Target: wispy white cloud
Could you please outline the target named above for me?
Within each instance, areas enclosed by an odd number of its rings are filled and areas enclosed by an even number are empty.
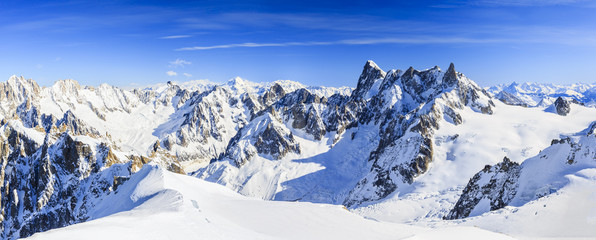
[[[165,73],[169,76],[177,76],[177,72],[171,71],[172,70],[168,71]]]
[[[181,59],[176,59],[176,60],[169,62],[169,66],[172,67],[176,68],[177,67],[184,67],[186,65],[190,65],[191,63],[191,62]]]
[[[188,73],[183,73],[183,75],[190,78],[191,76],[192,78],[192,75]]]
[[[475,1],[467,1],[471,5],[498,6],[541,6],[564,5],[569,5],[587,2],[584,0],[477,0]]]
[[[173,39],[188,38],[192,36],[190,35],[172,35],[168,36],[160,37],[160,39]]]
[[[504,39],[485,39],[463,38],[452,38],[430,37],[419,37],[417,38],[380,38],[358,39],[351,39],[335,41],[320,41],[298,42],[268,43],[244,43],[206,46],[200,46],[186,47],[175,49],[177,51],[186,51],[203,50],[247,47],[277,47],[300,46],[309,46],[332,45],[363,45],[386,44],[426,44],[457,43],[485,43],[504,42],[508,40]]]
[[[559,6],[563,5],[585,7],[593,7],[593,0],[455,0],[451,1],[447,1],[440,4],[432,5],[430,7],[437,8],[454,8],[468,6],[491,7],[525,7],[548,6]]]
[[[213,49],[231,48],[246,47],[274,47],[297,46],[305,46],[326,45],[330,45],[335,43],[333,42],[295,42],[273,43],[252,43],[248,43],[228,44],[223,45],[201,46],[187,47],[176,49],[174,50],[181,51],[206,50]]]

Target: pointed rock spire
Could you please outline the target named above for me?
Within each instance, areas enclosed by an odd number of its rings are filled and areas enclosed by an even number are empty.
[[[444,85],[449,86],[456,84],[458,80],[457,79],[457,73],[455,70],[454,64],[452,63],[450,63],[450,65],[443,78],[443,81]]]
[[[416,70],[411,66],[404,72],[404,74],[402,76],[414,77],[413,76]]]
[[[386,74],[382,69],[378,67],[378,65],[371,60],[368,60],[365,65],[363,70],[359,78],[358,83],[356,88],[352,94],[352,98],[356,99],[357,98],[362,98],[371,88],[374,83],[376,79],[384,78]]]

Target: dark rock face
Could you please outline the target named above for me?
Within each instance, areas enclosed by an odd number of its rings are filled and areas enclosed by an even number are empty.
[[[249,125],[249,129],[244,129],[238,132],[236,136],[230,140],[225,154],[220,158],[232,159],[236,166],[240,167],[253,158],[257,154],[265,158],[276,160],[282,159],[289,153],[301,153],[300,145],[296,141],[293,134],[280,126],[276,126],[273,121],[277,121],[274,116],[268,113],[259,118],[255,125],[260,127],[256,129]]]
[[[256,140],[255,145],[258,153],[272,156],[275,159],[280,159],[284,157],[288,152],[300,153],[300,146],[296,143],[292,134],[284,134],[282,130],[278,129],[271,123],[269,123],[264,131],[260,134]]]
[[[424,71],[420,71],[416,70],[411,66],[401,77],[402,84],[405,91],[409,93],[416,101],[421,102],[425,102],[432,97],[443,90],[443,88],[441,85],[441,79],[437,79],[438,76],[435,73],[439,71],[439,68],[437,67]],[[451,80],[449,75],[450,73],[449,71],[444,74],[444,79],[448,81],[456,81],[458,80],[454,77],[455,80]]]
[[[69,109],[64,114],[63,118],[57,121],[56,124],[61,131],[69,130],[72,134],[79,135],[87,135],[97,137],[101,134],[95,129],[76,117]]]
[[[319,140],[324,136],[326,132],[326,128],[321,117],[319,112],[311,105],[307,107],[306,105],[299,104],[292,107],[286,114],[293,119],[292,123],[292,127],[296,129],[304,129],[306,132],[314,137],[314,139]]]
[[[463,120],[460,114],[456,112],[451,108],[446,108],[445,110],[445,114],[446,116],[448,121],[456,125],[463,123]]]
[[[560,97],[558,97],[554,103],[554,108],[555,106],[556,113],[562,116],[566,116],[570,111],[571,105],[570,107],[570,102]]]
[[[257,115],[259,111],[261,111],[262,106],[259,101],[249,94],[246,93],[241,95],[241,100],[244,105],[250,112],[250,119],[252,119]]]
[[[137,162],[118,159],[109,144],[101,142],[96,143],[78,140],[77,135],[85,135],[102,139],[99,134],[76,117],[68,110],[60,120],[44,122],[43,126],[47,123],[47,129],[35,127],[39,134],[46,134],[43,143],[30,137],[32,133],[22,132],[21,127],[13,127],[17,120],[3,121],[0,134],[0,139],[4,139],[0,146],[0,239],[13,239],[27,237],[35,233],[86,221],[89,217],[88,212],[93,209],[97,201],[111,192],[120,181],[115,181],[116,178],[126,178],[136,170],[133,166]],[[179,167],[177,161],[171,160],[169,170],[183,172]],[[137,158],[145,159],[144,164],[152,160],[141,156]]]
[[[588,128],[587,131],[587,135],[590,136],[588,135],[592,135],[596,134],[596,121],[594,122],[592,122]]]
[[[412,184],[416,178],[428,170],[433,160],[433,140],[434,131],[439,128],[439,121],[444,119],[455,125],[460,124],[464,121],[458,111],[466,106],[485,114],[492,114],[494,104],[486,92],[455,71],[453,63],[444,74],[436,67],[423,71],[418,71],[410,68],[400,75],[401,71],[390,71],[380,84],[379,93],[371,98],[359,113],[358,118],[359,124],[367,124],[374,123],[379,125],[379,145],[370,155],[369,159],[372,163],[372,167],[369,173],[352,189],[342,204],[348,206],[353,206],[364,202],[382,199],[397,190],[399,185]],[[399,92],[400,88],[402,92],[400,105],[388,105],[386,94],[390,91]],[[481,98],[485,99],[488,104],[482,103]]]
[[[0,171],[0,210],[0,235],[2,239],[11,239],[30,236],[34,233],[64,226],[83,221],[88,218],[85,214],[93,205],[92,199],[98,198],[110,192],[113,183],[111,174],[121,174],[127,167],[120,165],[114,165],[106,170],[105,174],[99,174],[100,169],[98,163],[105,166],[114,155],[102,150],[106,146],[98,146],[98,154],[94,155],[90,145],[74,140],[67,132],[62,134],[54,140],[49,133],[41,146],[9,126],[5,126],[9,140],[0,146],[0,159],[2,163]]]
[[[540,152],[537,156],[528,159],[519,165],[506,158],[500,163],[493,166],[488,165],[481,171],[471,178],[457,202],[445,219],[456,219],[468,217],[473,213],[476,215],[502,208],[508,205],[518,206],[556,192],[567,184],[569,175],[587,168],[593,168],[596,163],[596,136],[592,135],[596,122],[593,122],[588,128],[572,136],[553,140],[550,146]]]
[[[279,106],[291,106],[297,104],[313,104],[326,103],[327,99],[311,93],[308,90],[304,89],[300,89],[288,94],[287,94],[282,98],[274,105]]]
[[[231,93],[227,89],[217,86],[210,90],[200,93],[195,91],[184,104],[180,106],[183,121],[180,123],[180,119],[171,119],[172,123],[164,123],[171,126],[169,135],[162,136],[162,142],[165,149],[172,152],[176,145],[186,148],[192,143],[201,144],[192,151],[175,152],[176,157],[181,161],[196,159],[210,160],[218,157],[221,152],[225,151],[225,147],[216,149],[209,149],[217,142],[225,144],[234,136],[236,129],[229,129],[225,128],[224,123],[227,117],[233,119],[239,126],[243,126],[247,120],[243,116],[225,110],[248,104],[247,110],[252,111],[257,111],[260,107],[259,101],[245,94],[239,98],[232,97]]]
[[[352,92],[351,99],[358,99],[363,98],[366,93],[371,89],[374,83],[377,79],[385,77],[386,73],[382,70],[373,62],[369,60],[365,65],[363,70],[359,78],[356,89]]]
[[[510,93],[505,91],[502,91],[495,95],[496,98],[506,104],[511,105],[518,106],[529,107],[527,103],[520,99],[516,96]]]
[[[67,174],[73,174],[78,177],[86,177],[93,171],[97,171],[96,160],[90,146],[78,141],[73,140],[68,134],[63,134],[62,138],[57,141],[62,145],[58,147],[62,150],[62,157],[56,158],[55,162],[61,169],[66,171]]]
[[[282,87],[277,83],[275,83],[269,90],[259,97],[259,98],[261,105],[267,106],[271,105],[284,96],[286,93]]]
[[[505,156],[502,162],[492,166],[487,165],[483,170],[472,177],[454,207],[445,218],[448,220],[464,218],[469,216],[473,209],[477,207],[481,200],[487,201],[491,211],[505,207],[513,198],[517,192],[518,180],[521,168],[519,164],[512,162]]]

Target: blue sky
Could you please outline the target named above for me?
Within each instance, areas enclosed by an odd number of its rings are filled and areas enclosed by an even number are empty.
[[[483,86],[518,81],[556,83],[595,82],[596,42],[596,2],[585,0],[487,0],[473,1],[461,0],[439,1],[290,1],[96,1],[39,1],[3,0],[0,4],[0,79],[6,79],[14,74],[32,78],[45,87],[60,79],[73,78],[85,85],[109,84],[119,86],[140,86],[173,80],[180,81],[203,79],[219,82],[238,76],[257,82],[291,79],[309,85],[354,86],[366,60],[372,59],[384,69],[429,68],[437,65],[445,69],[453,61],[457,69]]]

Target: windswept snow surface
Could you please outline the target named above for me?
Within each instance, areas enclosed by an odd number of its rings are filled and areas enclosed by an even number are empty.
[[[507,106],[497,102],[496,112],[490,118],[468,111],[461,115],[467,121],[458,126],[443,124],[436,135],[436,154],[432,168],[407,190],[403,190],[384,201],[357,208],[352,211],[366,217],[378,220],[413,224],[423,226],[476,226],[487,230],[499,232],[521,238],[535,239],[544,238],[595,238],[596,231],[596,192],[590,189],[596,189],[596,172],[592,167],[578,172],[553,172],[560,168],[552,164],[566,165],[565,161],[552,162],[538,161],[540,151],[556,159],[566,159],[567,156],[559,157],[562,153],[541,151],[551,145],[550,140],[572,136],[587,127],[596,118],[596,111],[592,108],[573,105],[570,116],[566,117],[551,113],[544,112],[542,108],[526,108],[514,106]],[[559,190],[554,193],[532,201],[517,199],[503,209],[490,212],[490,205],[481,201],[472,211],[471,217],[459,220],[449,221],[441,220],[458,199],[468,179],[483,168],[485,164],[496,164],[506,156],[519,163],[532,158],[531,165],[535,172],[524,175],[524,179],[519,179],[520,188],[534,182],[557,185],[552,187]]]
[[[561,189],[554,193],[530,202],[518,207],[510,206],[478,216],[449,222],[439,222],[434,226],[446,226],[456,224],[462,226],[474,226],[493,231],[506,233],[524,239],[537,239],[541,238],[550,239],[594,239],[596,235],[596,190],[596,168],[590,168],[564,176],[569,182]]]
[[[265,201],[240,195],[222,186],[191,177],[172,173],[152,165],[145,165],[142,170],[136,173],[113,194],[108,196],[93,214],[95,219],[87,222],[36,234],[28,239],[201,239],[435,239],[439,237],[447,239],[514,239],[508,236],[472,227],[455,227],[427,228],[370,220],[351,213],[340,206],[310,203]]]
[[[537,154],[543,149],[550,145],[552,139],[560,138],[562,134],[574,133],[586,128],[596,118],[596,109],[573,104],[569,116],[562,116],[544,111],[544,108],[527,108],[495,102],[496,106],[493,115],[482,114],[467,108],[460,112],[464,121],[461,125],[453,125],[446,120],[441,122],[434,139],[434,154],[432,166],[427,173],[417,178],[413,185],[405,185],[397,192],[379,202],[356,207],[353,211],[364,216],[380,220],[405,223],[442,219],[453,206],[470,178],[488,164],[496,164],[506,156],[516,162],[521,162]],[[280,160],[273,160],[257,157],[239,168],[227,161],[215,162],[193,175],[213,182],[217,182],[245,195],[270,200],[293,200],[323,203],[341,204],[343,197],[370,168],[367,161],[368,153],[374,149],[378,143],[379,136],[375,125],[363,125],[347,130],[334,146],[322,144],[334,137],[328,135],[319,143],[300,138],[298,133],[293,134],[302,145],[311,144],[310,150],[300,154],[292,154]]]

